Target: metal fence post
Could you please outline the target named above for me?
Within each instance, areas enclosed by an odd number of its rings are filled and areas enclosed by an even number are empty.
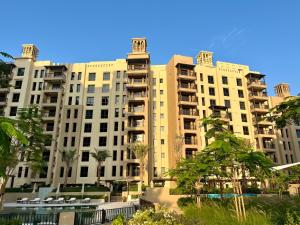
[[[101,210],[101,216],[102,214],[101,218],[101,222],[103,225],[106,221],[106,210],[104,209]]]

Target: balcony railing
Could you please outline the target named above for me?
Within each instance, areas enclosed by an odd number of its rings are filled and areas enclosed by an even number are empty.
[[[65,74],[61,74],[51,73],[46,73],[44,78],[49,79],[60,79],[65,80],[66,78]]]
[[[263,134],[270,135],[274,135],[274,131],[272,130],[255,130],[254,133],[257,134]]]
[[[185,123],[184,124],[184,129],[187,130],[196,130],[196,128],[195,124]]]
[[[127,82],[128,80],[128,84],[147,84],[146,79],[128,79]]]
[[[185,144],[188,145],[197,145],[197,140],[188,138],[185,138],[184,141]]]
[[[249,97],[268,97],[267,93],[263,92],[259,93],[251,92],[253,93],[249,93]]]
[[[265,81],[253,79],[254,80],[249,80],[247,83],[247,85],[253,84],[260,85],[266,85]]]
[[[275,144],[273,143],[263,143],[263,148],[270,149],[275,149]]]
[[[133,112],[142,113],[144,112],[144,107],[129,107],[128,109],[128,113],[129,112],[135,113]]]
[[[178,73],[178,75],[181,76],[185,76],[196,77],[196,76],[195,72],[191,70],[186,70],[182,69],[180,70],[179,68]]]
[[[195,84],[187,83],[179,83],[178,88],[180,88],[191,89],[196,90],[196,88],[197,88]]]
[[[132,127],[137,128],[145,126],[144,125],[144,121],[129,121],[128,123],[128,127]]]
[[[180,111],[180,115],[184,115],[197,116],[199,115],[199,113],[196,109],[195,111],[191,110],[181,109]]]
[[[131,64],[133,65],[128,65],[128,70],[147,70],[148,69],[148,65],[144,64]]]
[[[194,96],[188,96],[180,95],[179,97],[179,101],[193,102],[197,102],[197,98]]]
[[[267,109],[268,111],[269,107],[270,106],[266,105],[254,104],[256,105],[251,105],[250,108],[253,109]]]
[[[136,92],[133,94],[134,93],[130,93],[126,96],[129,98],[134,98],[147,97],[147,94],[143,92]]]

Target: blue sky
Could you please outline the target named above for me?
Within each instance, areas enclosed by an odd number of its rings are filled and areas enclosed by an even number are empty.
[[[148,49],[154,64],[165,64],[173,54],[183,54],[195,57],[199,50],[208,50],[213,51],[215,60],[232,62],[250,65],[251,69],[262,72],[266,74],[269,87],[269,93],[273,94],[273,86],[281,81],[290,83],[293,95],[300,92],[300,66],[300,0],[283,1],[277,0],[192,0],[109,0],[87,0],[83,1],[75,0],[7,0],[1,2],[1,31],[6,31],[0,35],[0,50],[4,50],[15,56],[20,55],[21,43],[35,43],[40,50],[40,60],[52,60],[58,62],[83,62],[99,60],[112,60],[118,58],[124,58],[130,49],[130,37],[148,37]]]

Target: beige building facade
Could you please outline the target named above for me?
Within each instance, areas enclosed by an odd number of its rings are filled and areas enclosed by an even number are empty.
[[[140,142],[149,146],[149,152],[146,158],[144,181],[147,185],[151,182],[164,182],[168,180],[165,174],[181,157],[191,157],[209,143],[204,137],[207,127],[201,126],[201,118],[214,115],[228,122],[231,130],[236,134],[249,140],[257,150],[265,152],[276,163],[283,164],[300,160],[299,152],[299,127],[288,128],[288,137],[279,135],[275,130],[273,124],[262,120],[268,112],[269,108],[281,102],[285,97],[269,98],[266,91],[266,85],[263,74],[250,70],[249,66],[217,61],[213,63],[213,52],[201,51],[196,58],[196,62],[189,56],[174,55],[166,65],[152,65],[150,55],[147,50],[147,40],[143,38],[133,38],[131,42],[131,50],[126,58],[112,61],[101,61],[85,63],[57,64],[50,61],[37,61],[38,51],[35,45],[27,44],[23,45],[21,57],[15,59],[9,79],[10,86],[0,88],[0,104],[6,117],[16,118],[18,108],[36,104],[43,110],[44,132],[52,138],[47,145],[43,157],[47,165],[39,174],[33,176],[27,162],[21,162],[15,170],[15,176],[7,184],[14,187],[35,182],[56,185],[63,182],[64,167],[59,149],[77,149],[79,157],[68,172],[68,183],[95,183],[99,172],[103,183],[111,183],[115,181],[139,181],[139,161],[129,147],[133,143]],[[112,157],[107,158],[100,171],[97,171],[97,164],[90,154],[95,149],[107,149]],[[290,143],[294,150],[287,153],[283,149],[283,142]]]

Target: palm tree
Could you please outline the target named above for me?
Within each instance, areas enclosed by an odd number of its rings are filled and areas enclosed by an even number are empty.
[[[75,149],[67,149],[69,150],[64,149],[62,150],[60,150],[60,152],[62,156],[62,163],[63,161],[65,165],[64,178],[64,187],[66,187],[67,183],[68,174],[71,166],[74,161],[78,158],[77,150]]]
[[[97,162],[98,163],[97,168],[97,187],[101,186],[100,185],[100,178],[101,174],[100,174],[102,163],[105,162],[106,158],[110,157],[108,150],[105,150],[95,149],[94,152],[89,153],[92,155],[92,156]]]
[[[143,184],[143,180],[145,167],[145,159],[147,155],[149,150],[149,146],[140,142],[136,142],[130,146],[130,148],[134,153],[136,157],[137,158],[138,158],[140,166],[140,178],[141,184]]]

